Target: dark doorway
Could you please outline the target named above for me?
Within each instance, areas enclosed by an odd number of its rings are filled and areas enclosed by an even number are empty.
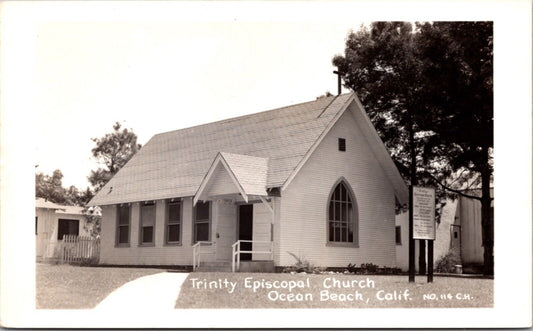
[[[73,235],[78,236],[79,234],[79,220],[65,219],[59,219],[58,222],[58,240],[63,240],[63,236],[66,235]]]
[[[239,227],[238,240],[252,240],[253,236],[253,205],[241,205],[239,208]],[[252,243],[245,242],[240,244],[241,250],[248,251],[252,251]],[[252,253],[241,253],[240,258],[242,260],[252,260]]]

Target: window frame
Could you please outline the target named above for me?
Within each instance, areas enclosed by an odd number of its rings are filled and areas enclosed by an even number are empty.
[[[208,225],[208,238],[207,242],[211,242],[212,233],[212,205],[211,201],[208,201],[204,202],[198,201],[196,205],[197,206],[193,206],[193,211],[192,215],[193,215],[192,237],[191,244],[193,245],[197,243],[197,230],[196,232],[198,222],[197,221],[197,208],[199,203],[207,203],[208,207],[208,219],[206,223],[203,219],[200,223],[201,224],[207,223]]]
[[[130,247],[131,239],[131,224],[132,206],[129,204],[117,204],[116,207],[116,225],[115,230],[116,228],[115,243],[115,247]],[[120,210],[121,208],[125,208],[127,207],[128,209],[128,224],[120,224]],[[124,243],[120,243],[120,227],[125,227],[127,226],[128,237],[128,242]]]
[[[328,195],[328,198],[326,204],[326,246],[339,247],[350,247],[359,248],[359,214],[357,200],[353,191],[347,180],[344,177],[340,177],[334,184]],[[348,221],[347,225],[348,229],[352,223],[354,230],[352,241],[330,241],[330,224],[332,220],[330,220],[330,205],[332,201],[333,195],[336,189],[341,183],[343,184],[347,194],[351,201],[352,207],[352,220]]]
[[[155,246],[155,240],[157,212],[157,206],[156,201],[144,201],[139,204],[139,236],[138,247],[148,247]],[[153,219],[152,231],[151,242],[143,242],[143,231],[145,226],[143,226],[143,207],[152,207],[152,205],[154,210]],[[149,225],[145,227],[150,227]]]
[[[165,220],[164,243],[165,246],[182,246],[183,224],[183,199],[169,199],[165,201]],[[169,214],[170,216],[169,209],[171,204],[179,204],[179,217],[177,223],[170,223],[169,220]],[[169,241],[169,226],[179,224],[179,228],[178,232],[179,236],[179,241]]]

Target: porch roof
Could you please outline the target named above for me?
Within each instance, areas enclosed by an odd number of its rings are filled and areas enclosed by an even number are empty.
[[[234,194],[240,194],[247,203],[250,196],[268,196],[266,189],[268,166],[268,159],[260,157],[222,152],[216,156],[207,173],[200,184],[199,188],[194,197],[194,205],[199,200],[207,199],[211,193],[216,195],[218,192],[211,192],[211,190],[221,174],[216,169],[223,170],[231,180],[235,186]]]

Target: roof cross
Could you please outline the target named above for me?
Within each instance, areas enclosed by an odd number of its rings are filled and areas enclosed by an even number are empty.
[[[338,95],[342,94],[341,93],[341,73],[338,71],[336,70],[332,72],[337,75],[338,75]]]

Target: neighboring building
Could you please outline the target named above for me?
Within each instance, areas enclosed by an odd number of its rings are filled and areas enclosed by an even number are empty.
[[[202,261],[229,266],[232,259],[232,246],[239,240],[250,240],[254,243],[242,242],[240,248],[254,253],[241,253],[240,261],[271,261],[276,267],[289,266],[296,262],[294,255],[306,259],[315,266],[330,267],[345,267],[350,263],[371,263],[381,266],[396,266],[395,203],[408,204],[408,191],[398,171],[355,94],[344,94],[264,112],[155,135],[98,193],[88,204],[102,206],[100,263],[124,265],[169,265],[190,266],[199,256]]]
[[[455,215],[455,220],[450,229],[450,236],[451,240],[450,248],[460,251],[460,256],[463,266],[478,266],[484,264],[484,249],[482,239],[481,212],[481,203],[479,200],[461,196],[459,196]],[[465,194],[475,196],[481,196],[481,189],[464,190]],[[491,203],[491,217],[493,217],[493,200]],[[493,196],[493,190],[491,187],[491,196]]]
[[[82,212],[82,207],[58,205],[42,198],[37,198],[35,204],[36,209],[35,224],[36,246],[36,253],[37,259],[41,261],[52,258],[57,257],[59,244],[62,240],[64,235],[88,236],[89,234],[85,226],[86,219]]]

